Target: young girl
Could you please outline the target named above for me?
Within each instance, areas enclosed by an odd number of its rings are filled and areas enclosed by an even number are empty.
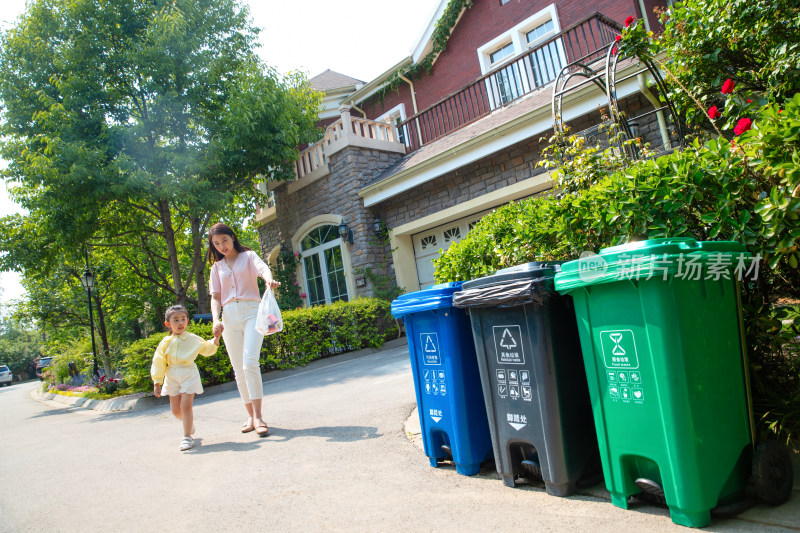
[[[216,353],[219,345],[219,334],[215,332],[213,340],[204,341],[201,337],[185,331],[189,324],[188,312],[184,306],[176,305],[168,308],[165,314],[165,324],[172,333],[161,341],[155,351],[150,373],[154,383],[154,393],[157,398],[166,393],[170,398],[170,405],[173,415],[183,422],[184,436],[180,444],[180,451],[191,449],[194,444],[191,436],[194,432],[193,415],[192,407],[195,394],[202,394],[203,389],[198,368],[194,362],[199,354],[208,357]]]
[[[271,290],[281,285],[273,279],[270,269],[256,253],[240,243],[232,229],[223,223],[216,223],[209,231],[209,245],[207,258],[211,266],[209,287],[212,298],[211,305],[214,335],[223,335],[238,389],[248,416],[241,429],[243,433],[254,431],[261,437],[267,436],[269,429],[262,417],[262,403],[263,391],[259,360],[263,336],[254,328],[260,300],[257,280],[260,276]]]

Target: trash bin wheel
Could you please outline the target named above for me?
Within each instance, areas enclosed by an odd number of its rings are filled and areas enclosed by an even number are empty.
[[[644,478],[639,478],[635,480],[635,485],[643,491],[638,496],[642,499],[655,504],[663,506],[667,505],[665,494],[662,486],[658,483],[652,480]]]
[[[757,446],[754,454],[752,468],[753,481],[758,499],[772,505],[778,505],[784,503],[790,496],[793,485],[793,469],[789,452],[786,446],[773,440],[763,442]]]
[[[540,464],[534,460],[522,460],[521,465],[524,471],[532,476],[535,480],[543,480],[543,478]]]
[[[441,451],[445,454],[445,459],[451,461],[453,460],[453,455],[450,446],[444,444],[440,446]]]

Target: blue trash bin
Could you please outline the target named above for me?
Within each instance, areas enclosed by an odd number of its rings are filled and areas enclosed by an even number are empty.
[[[403,318],[405,322],[417,403],[425,452],[434,468],[441,459],[452,459],[458,473],[465,475],[478,474],[482,462],[493,457],[491,438],[480,378],[478,363],[471,331],[470,321],[464,310],[452,307],[452,295],[461,289],[461,281],[431,286],[427,289],[403,295],[392,302],[391,313],[396,318]]]

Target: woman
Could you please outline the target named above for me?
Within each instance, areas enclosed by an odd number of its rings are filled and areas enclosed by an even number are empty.
[[[259,359],[263,336],[254,329],[260,300],[257,278],[261,277],[272,290],[281,284],[273,280],[270,269],[256,253],[241,244],[230,227],[222,223],[213,225],[209,232],[209,247],[207,255],[211,268],[209,284],[214,335],[222,335],[235,375],[237,387],[249,417],[240,430],[244,433],[255,431],[262,437],[268,435],[268,427],[262,417],[262,399],[263,393]],[[222,308],[225,312],[219,320]]]

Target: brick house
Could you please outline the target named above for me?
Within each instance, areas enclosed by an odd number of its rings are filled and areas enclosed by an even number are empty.
[[[328,70],[310,81],[326,94],[326,114],[320,120],[327,127],[323,139],[300,153],[294,181],[268,184],[269,203],[257,216],[262,254],[273,262],[282,245],[302,255],[297,277],[309,305],[375,294],[374,280],[364,269],[391,274],[399,286],[410,292],[433,284],[433,260],[452,243],[460,240],[483,215],[508,202],[549,191],[555,186],[548,172],[536,165],[555,120],[592,133],[608,114],[626,117],[625,132],[665,151],[680,142],[668,112],[651,87],[653,69],[635,60],[618,61],[611,51],[625,17],[634,16],[655,32],[660,29],[653,8],[665,3],[652,0],[600,0],[588,6],[578,0],[473,0],[471,7],[462,7],[444,48],[435,57],[430,70],[409,77],[403,74],[427,58],[433,49],[436,24],[459,0],[442,0],[410,55],[367,84]]]

